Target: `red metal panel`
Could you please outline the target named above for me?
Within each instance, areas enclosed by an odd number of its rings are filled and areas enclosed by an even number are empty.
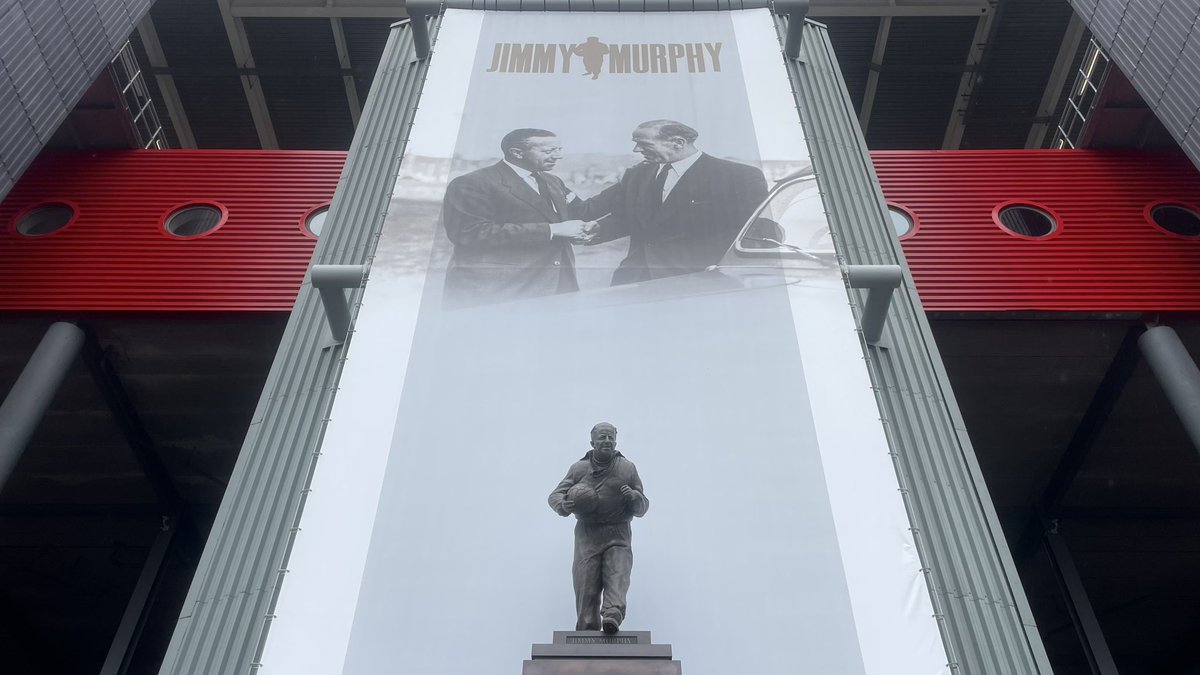
[[[886,198],[913,211],[921,222],[918,231],[901,242],[925,308],[932,311],[1200,311],[1200,238],[1184,238],[1164,232],[1145,221],[1146,206],[1159,200],[1200,205],[1200,175],[1183,154],[1136,151],[1020,151],[948,151],[876,152],[871,154]],[[1060,217],[1060,233],[1042,241],[1007,234],[992,219],[994,207],[1007,201],[1027,201],[1045,206]]]
[[[123,151],[45,154],[28,171],[0,208],[0,310],[98,311],[290,311],[316,241],[302,231],[301,219],[311,208],[332,198],[346,153],[266,151]],[[1166,233],[1145,222],[1146,206],[1163,201],[1200,205],[1200,176],[1183,155],[1126,151],[1030,151],[878,152],[872,154],[886,197],[912,211],[921,225],[903,244],[926,309],[934,311],[1200,311],[1200,242]],[[991,214],[1000,203],[1028,200],[1059,215],[1061,233],[1043,241],[1014,236],[997,227]],[[174,239],[160,230],[163,215],[188,202],[216,202],[228,209],[228,222],[212,234],[193,240]],[[71,202],[80,208],[76,221],[60,232],[38,238],[22,237],[11,230],[15,215],[45,200]]]
[[[342,152],[236,151],[119,151],[87,153],[46,153],[30,167],[0,208],[0,310],[115,311],[290,311],[317,240],[302,231],[301,219],[313,206],[331,199],[347,154]],[[209,235],[190,240],[174,238],[161,231],[163,214],[188,202],[216,202],[228,209],[227,223]],[[14,216],[42,201],[66,201],[79,207],[77,219],[63,230],[31,239],[13,232]]]

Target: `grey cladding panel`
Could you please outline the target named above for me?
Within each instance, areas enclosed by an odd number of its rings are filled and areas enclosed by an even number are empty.
[[[1186,73],[1177,71],[1169,82],[1155,110],[1159,118],[1177,140],[1181,140],[1186,133],[1196,112],[1195,102],[1187,88],[1187,84],[1191,81]]]
[[[135,24],[141,21],[140,20],[153,4],[153,0],[124,0],[124,4],[129,15],[133,19]]]
[[[67,108],[58,91],[50,70],[39,49],[30,25],[22,8],[19,6],[9,13],[10,20],[5,27],[0,28],[0,62],[8,73],[36,134],[43,143],[49,139],[58,123],[66,114]]]
[[[1134,67],[1130,70],[1136,70],[1146,49],[1157,14],[1153,7],[1138,3],[1131,3],[1122,16],[1117,35],[1114,41],[1114,49],[1111,55],[1116,58],[1118,53],[1122,54],[1124,59]]]
[[[107,38],[110,52],[114,52],[123,45],[133,24],[126,10],[122,0],[94,0],[98,14],[100,15],[105,34]]]
[[[79,0],[61,0],[67,23],[83,59],[87,73],[98,72],[111,57],[111,51],[98,14],[92,3]]]
[[[1123,7],[1118,6],[1118,3],[1108,1],[1098,3],[1094,13],[1089,23],[1089,27],[1092,32],[1103,44],[1111,46],[1117,34],[1123,13]]]
[[[61,95],[66,99],[70,98],[70,93],[85,77],[82,60],[72,41],[58,28],[65,25],[65,17],[58,3],[35,3],[33,7],[27,8],[26,12],[35,36],[38,46],[44,57]]]
[[[1200,31],[1196,25],[1200,16],[1200,0],[1070,0],[1071,5],[1087,23],[1092,34],[1182,147],[1195,165],[1200,165],[1200,137],[1193,131],[1200,106],[1200,93],[1196,85],[1200,80]]]
[[[0,175],[0,200],[16,180],[110,60],[148,4],[148,0],[0,0],[0,158],[4,171]],[[129,2],[143,8],[135,15],[128,7]]]
[[[1183,52],[1190,26],[1177,24],[1164,15],[1154,27],[1153,38],[1156,48],[1146,49],[1137,72],[1144,82],[1144,98],[1153,107],[1161,100],[1168,82],[1179,62],[1179,56]]]

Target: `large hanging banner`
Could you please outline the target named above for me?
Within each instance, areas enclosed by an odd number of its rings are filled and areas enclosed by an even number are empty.
[[[946,672],[946,658],[827,225],[819,180],[814,174],[771,17],[766,10],[683,13],[506,13],[450,10],[441,25],[415,123],[374,260],[330,422],[263,655],[262,673],[495,675],[519,673],[532,645],[572,629],[650,630],[656,643],[670,643],[686,675],[929,674]]]

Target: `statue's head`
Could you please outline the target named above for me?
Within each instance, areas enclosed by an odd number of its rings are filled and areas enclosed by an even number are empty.
[[[593,449],[593,457],[598,461],[604,463],[610,461],[615,454],[616,435],[617,431],[615,426],[606,422],[600,422],[593,427],[591,431],[591,446]]]

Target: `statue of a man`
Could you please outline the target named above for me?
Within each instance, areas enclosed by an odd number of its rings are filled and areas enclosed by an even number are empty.
[[[633,561],[631,546],[631,520],[646,513],[649,503],[634,464],[616,451],[616,429],[612,424],[601,422],[591,429],[591,450],[580,460],[571,465],[566,475],[547,499],[552,509],[561,516],[576,515],[574,558],[572,570],[577,612],[576,630],[602,630],[608,633],[617,632],[626,614],[626,598]]]

